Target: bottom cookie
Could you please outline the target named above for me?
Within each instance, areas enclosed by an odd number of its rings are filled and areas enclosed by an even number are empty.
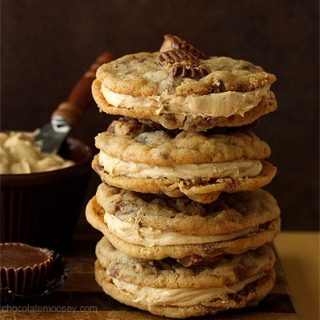
[[[193,316],[201,316],[231,309],[237,309],[255,305],[267,295],[275,284],[274,255],[270,247],[265,246],[238,256],[230,256],[206,266],[195,266],[191,268],[186,268],[171,260],[165,260],[158,262],[131,258],[124,255],[114,248],[104,237],[98,244],[96,251],[98,259],[95,265],[95,276],[98,283],[108,295],[122,303],[148,311],[156,315],[177,318],[185,318]]]

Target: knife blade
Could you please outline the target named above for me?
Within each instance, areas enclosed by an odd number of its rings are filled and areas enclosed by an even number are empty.
[[[111,52],[105,52],[100,55],[84,74],[80,80],[76,84],[73,88],[67,100],[59,104],[58,106],[52,114],[50,123],[46,124],[40,128],[36,130],[35,140],[41,148],[41,151],[50,153],[58,151],[65,138],[66,138],[70,131],[76,124],[80,122],[88,108],[94,103],[91,93],[91,86],[96,74],[96,70],[103,64],[111,61],[116,58]]]

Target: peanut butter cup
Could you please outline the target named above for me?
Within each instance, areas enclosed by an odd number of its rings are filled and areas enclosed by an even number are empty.
[[[47,280],[50,274],[51,269],[54,262],[54,252],[47,249],[36,247],[21,243],[0,243],[0,267],[1,277],[0,286],[1,290],[8,290],[14,294],[26,296],[36,295],[42,293],[45,289]]]

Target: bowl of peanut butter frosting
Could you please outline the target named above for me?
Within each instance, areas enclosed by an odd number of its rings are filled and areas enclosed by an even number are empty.
[[[36,132],[18,132],[0,132],[0,145],[1,213],[0,236],[1,242],[22,242],[34,245],[46,247],[61,251],[67,246],[71,239],[81,210],[90,174],[90,165],[93,153],[90,147],[78,139],[70,137],[65,141],[58,154],[42,152],[40,147],[35,140]]]

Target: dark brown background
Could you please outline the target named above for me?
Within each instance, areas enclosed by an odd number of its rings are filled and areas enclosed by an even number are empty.
[[[277,75],[279,80],[274,88],[279,104],[278,112],[264,118],[257,131],[262,138],[268,141],[273,151],[272,160],[279,168],[278,176],[268,188],[277,196],[282,209],[284,229],[318,229],[318,19],[318,1],[280,1],[276,0],[260,1],[171,0],[165,1],[127,0],[1,0],[1,52],[1,97],[2,129],[31,130],[47,122],[54,107],[66,97],[73,84],[97,55],[106,49],[114,51],[118,55],[145,50],[149,51],[158,49],[164,33],[176,33],[204,51],[213,55],[224,55],[251,60]],[[81,125],[73,133],[91,143],[94,136],[107,126],[107,115],[100,115],[96,108],[92,108]],[[88,196],[94,194],[94,186],[98,180],[93,178]]]

